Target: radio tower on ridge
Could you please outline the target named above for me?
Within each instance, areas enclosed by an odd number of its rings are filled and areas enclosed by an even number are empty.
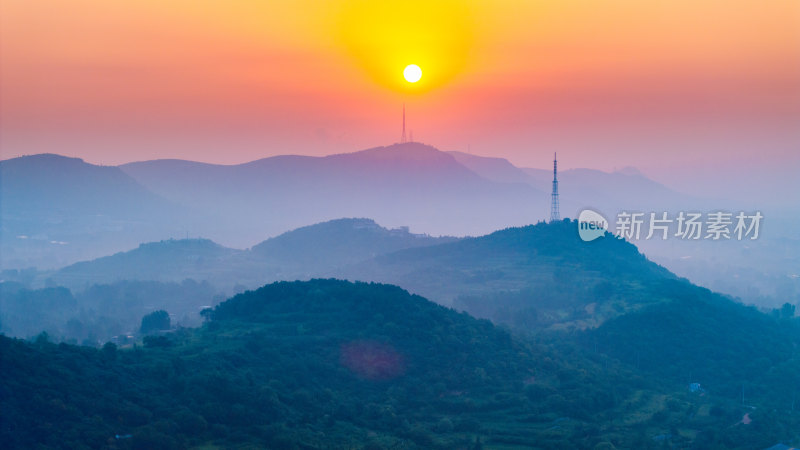
[[[551,205],[551,211],[550,222],[555,222],[561,220],[560,216],[559,203],[558,185],[557,174],[557,160],[556,153],[554,153],[554,168],[553,172],[554,176],[552,184]]]
[[[402,133],[400,143],[406,143],[407,141],[406,133],[405,112],[405,106],[403,103],[402,127]]]

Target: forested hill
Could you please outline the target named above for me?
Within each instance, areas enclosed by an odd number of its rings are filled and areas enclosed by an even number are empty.
[[[794,307],[787,305],[769,315],[682,280],[664,280],[647,285],[647,289],[651,296],[662,300],[610,320],[584,335],[585,344],[628,364],[640,371],[671,382],[701,383],[716,394],[737,398],[745,386],[751,401],[772,399],[783,408],[792,410],[792,395],[800,391],[800,319],[794,319]]]
[[[634,245],[611,235],[589,242],[580,240],[576,221],[566,220],[554,223],[545,223],[501,230],[485,236],[427,247],[408,249],[380,256],[342,272],[340,276],[353,279],[364,279],[396,284],[440,303],[451,305],[477,316],[525,330],[554,326],[573,326],[581,328],[596,326],[605,320],[648,303],[662,300],[645,291],[645,287],[656,280],[677,279],[671,272],[647,259]]]
[[[713,392],[706,397],[687,392],[684,387],[642,377],[629,367],[595,352],[584,351],[566,339],[535,343],[517,338],[489,322],[447,309],[393,286],[330,280],[314,280],[307,282],[280,282],[238,295],[204,314],[208,321],[200,329],[182,329],[144,337],[144,347],[120,348],[108,343],[101,349],[49,343],[43,336],[32,343],[0,337],[0,440],[5,448],[112,448],[116,449],[219,448],[249,447],[292,449],[331,448],[407,449],[548,448],[663,448],[664,443],[685,448],[763,448],[790,436],[800,423],[782,406],[768,404],[755,410]],[[754,425],[729,427],[747,411]],[[706,429],[727,430],[716,434],[697,431]]]
[[[477,448],[476,440],[522,448],[532,444],[555,449],[572,437],[585,448],[609,439],[626,439],[632,445],[639,437],[624,438],[618,433],[585,435],[579,430],[632,392],[627,388],[608,390],[607,386],[619,383],[620,375],[599,373],[594,362],[562,360],[548,349],[519,341],[490,323],[436,305],[393,286],[317,279],[309,282],[278,283],[236,296],[215,308],[202,328],[146,337],[143,348],[119,349],[111,343],[101,349],[50,344],[43,337],[32,343],[0,337],[1,374],[0,440],[6,448],[167,448],[213,445],[223,448],[248,444],[263,448]]]
[[[564,268],[576,268],[582,271],[613,275],[631,279],[647,279],[667,277],[675,277],[668,270],[650,261],[632,244],[608,234],[603,238],[588,242],[580,240],[576,220],[564,219],[563,221],[508,228],[483,236],[435,246],[409,249],[379,257],[379,261],[389,264],[400,264],[407,261],[426,260],[454,264],[458,267],[475,267],[489,265],[501,258],[524,266],[557,264]]]

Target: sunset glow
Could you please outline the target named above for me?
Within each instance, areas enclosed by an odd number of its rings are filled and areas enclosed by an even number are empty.
[[[641,2],[637,0],[538,2],[385,1],[275,2],[114,2],[79,0],[74,2],[7,0],[0,7],[1,134],[3,158],[52,150],[108,164],[165,156],[231,164],[283,153],[319,155],[356,150],[392,142],[399,133],[398,112],[405,101],[412,111],[416,135],[437,147],[505,157],[520,165],[541,165],[555,149],[564,154],[564,168],[580,165],[611,169],[623,162],[646,170],[675,165],[680,159],[706,165],[724,155],[749,158],[756,146],[761,161],[796,161],[800,108],[800,3],[793,0],[720,2],[712,1]],[[425,70],[420,81],[411,84],[399,75],[412,62]],[[641,147],[654,141],[664,152],[642,152]]]

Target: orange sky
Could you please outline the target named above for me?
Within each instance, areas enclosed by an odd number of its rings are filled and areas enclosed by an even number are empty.
[[[277,154],[296,153],[317,155],[353,151],[399,140],[401,106],[405,101],[415,138],[440,148],[506,157],[518,165],[546,167],[553,149],[563,153],[564,167],[679,167],[688,163],[704,165],[726,157],[747,164],[759,158],[779,164],[800,160],[800,3],[796,0],[624,0],[366,1],[136,0],[3,0],[0,4],[0,142],[3,159],[23,154],[55,152],[106,164],[170,157],[225,163],[242,162]],[[412,86],[401,78],[404,65],[416,62],[423,69],[423,80]]]

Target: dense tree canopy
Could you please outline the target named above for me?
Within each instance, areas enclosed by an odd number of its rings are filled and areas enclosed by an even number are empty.
[[[204,327],[149,337],[144,347],[120,348],[110,343],[99,349],[51,343],[45,338],[27,342],[0,337],[0,439],[8,448],[170,448],[211,445],[228,448],[247,444],[270,448],[562,448],[566,445],[582,448],[661,448],[667,443],[684,447],[693,442],[699,448],[757,448],[794,438],[799,425],[788,404],[772,404],[772,397],[760,396],[757,410],[711,390],[705,396],[689,392],[686,384],[641,376],[623,356],[619,362],[581,344],[583,333],[540,336],[537,343],[516,337],[486,321],[436,305],[393,286],[328,280],[277,283],[241,294],[215,307]],[[763,380],[778,387],[791,374],[797,374],[797,360],[784,359]],[[753,424],[730,427],[748,412]]]
[[[144,316],[141,321],[140,332],[144,335],[153,333],[153,332],[169,330],[171,325],[169,314],[163,310],[158,310]]]

